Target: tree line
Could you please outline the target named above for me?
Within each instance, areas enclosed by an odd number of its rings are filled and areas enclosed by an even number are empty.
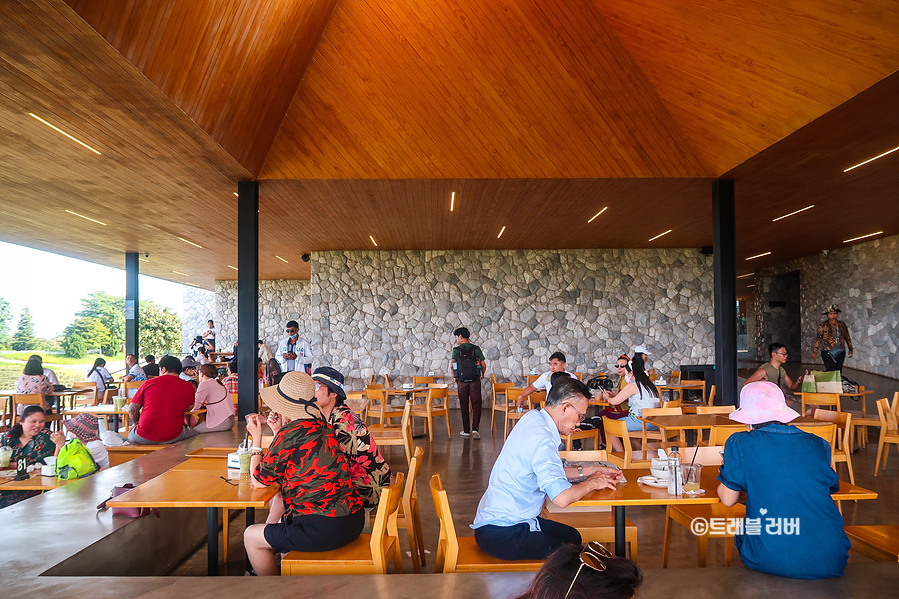
[[[75,314],[75,320],[68,325],[60,338],[50,341],[49,345],[60,346],[70,358],[84,358],[90,350],[98,350],[108,356],[115,356],[123,352],[125,336],[124,298],[101,292],[95,292],[81,299],[82,309]],[[139,304],[139,324],[138,337],[140,354],[161,354],[180,351],[182,340],[182,323],[180,317],[169,308],[161,306],[150,300],[141,300]],[[10,331],[12,316],[8,301],[0,299],[0,349],[11,349],[17,351],[32,351],[40,349],[56,349],[48,346],[48,342],[35,337],[32,317],[28,308],[23,308],[15,332]]]

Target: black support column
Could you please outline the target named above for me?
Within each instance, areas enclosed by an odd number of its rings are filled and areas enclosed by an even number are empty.
[[[258,323],[258,183],[254,181],[238,181],[238,346],[236,358],[238,362],[238,414],[241,419],[247,414],[258,411],[257,351]]]
[[[138,286],[139,264],[139,253],[125,253],[126,288],[124,314],[125,318],[125,353],[138,356],[139,350],[139,339],[138,335],[139,325],[139,290]]]
[[[738,405],[736,303],[736,254],[735,231],[735,188],[733,180],[718,180],[713,183],[714,302],[715,332],[715,383],[717,387],[717,395],[722,405]]]

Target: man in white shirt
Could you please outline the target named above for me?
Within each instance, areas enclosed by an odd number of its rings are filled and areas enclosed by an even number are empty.
[[[126,382],[135,381],[143,381],[148,380],[144,371],[139,365],[135,354],[127,354],[125,360],[126,367],[128,370],[128,374],[122,379]]]
[[[42,357],[37,354],[30,356],[29,360],[37,360],[42,366],[42,373],[52,385],[58,385],[60,384],[57,377],[53,371],[43,366],[42,361]]]
[[[547,397],[552,388],[551,378],[554,373],[559,372],[566,372],[573,378],[575,378],[573,373],[566,371],[566,358],[562,352],[556,352],[551,355],[549,360],[550,370],[540,375],[537,380],[525,387],[518,399],[517,403],[517,407],[523,408],[526,403],[525,398],[529,395],[540,390],[546,390]]]
[[[286,330],[288,337],[280,342],[276,358],[281,365],[283,374],[290,371],[298,371],[310,374],[313,357],[311,348],[307,340],[299,335],[299,325],[295,320],[287,321]]]

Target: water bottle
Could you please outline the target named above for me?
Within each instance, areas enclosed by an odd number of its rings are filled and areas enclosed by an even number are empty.
[[[683,486],[680,454],[677,447],[673,446],[668,455],[668,495],[681,495],[683,492]]]

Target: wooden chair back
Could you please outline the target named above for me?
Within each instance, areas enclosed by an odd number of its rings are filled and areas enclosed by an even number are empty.
[[[708,442],[709,446],[724,446],[728,438],[733,434],[749,430],[748,426],[744,424],[737,424],[733,425],[729,425],[713,426],[711,429]]]
[[[629,433],[626,424],[625,419],[615,420],[607,417],[603,417],[603,425],[606,436],[620,437],[624,452],[624,467],[627,468],[631,466],[633,455],[633,449],[631,445]]]
[[[897,427],[897,417],[886,398],[882,398],[876,402],[881,429],[881,434],[894,434],[898,432]]]
[[[810,425],[796,424],[796,428],[808,433],[818,436],[827,441],[830,446],[833,454],[836,444],[836,424],[823,425]]]
[[[538,391],[529,395],[527,398],[530,407],[538,406],[542,408],[545,404],[547,396],[547,393],[544,391]]]
[[[706,405],[711,406],[713,406],[716,393],[716,387],[715,385],[711,385],[708,396]]]
[[[680,384],[681,380],[681,371],[677,370],[672,370],[669,382],[673,384]]]
[[[426,403],[428,407],[429,411],[436,410],[443,410],[447,409],[448,385],[437,385],[428,387]]]
[[[534,375],[528,374],[530,375],[526,375],[526,380],[528,385],[529,385],[534,382],[538,379],[540,375],[536,375],[535,373]]]
[[[46,408],[44,397],[41,393],[32,393],[28,394],[12,394],[12,407],[13,419],[18,418],[18,406],[37,405]]]
[[[235,406],[236,405],[238,404],[238,394],[236,393],[230,393],[231,398]]]
[[[697,414],[715,414],[728,415],[736,409],[735,406],[722,406],[706,405],[697,406]]]
[[[563,450],[559,452],[561,459],[573,462],[583,462],[608,461],[607,450],[590,450],[568,451]]]
[[[383,376],[384,380],[384,388],[388,389],[392,387],[391,386],[390,378],[389,374],[385,373]]]
[[[667,400],[669,401],[661,400],[661,407],[666,409],[677,408],[682,408],[682,399],[677,399],[675,400]]]
[[[72,389],[91,388],[96,390],[96,384],[91,381],[80,381],[72,383]]]
[[[647,449],[649,440],[655,440],[664,443],[668,441],[669,435],[664,427],[659,427],[659,430],[647,429],[647,423],[641,420],[642,430],[642,447],[644,451]],[[661,416],[682,415],[683,411],[681,407],[662,407],[660,408],[644,408],[641,413],[641,419],[656,416]]]
[[[371,528],[371,536],[370,549],[374,564],[374,570],[383,574],[387,574],[387,565],[389,561],[388,548],[395,543],[394,552],[400,553],[399,541],[396,528],[396,520],[398,511],[402,498],[405,475],[401,472],[396,474],[395,482],[391,485],[382,489],[375,518]],[[401,560],[394,560],[398,569],[397,573],[401,573]]]
[[[656,373],[648,374],[650,381],[654,381],[657,380],[658,376]]]
[[[721,454],[724,450],[724,445],[719,445],[715,446],[707,446],[687,447],[680,450],[681,459],[684,464],[695,463],[704,466],[719,466],[723,464],[723,458]]]
[[[368,379],[368,383],[367,386],[373,386],[374,380],[374,374],[370,374]]]
[[[433,500],[440,525],[440,529],[437,550],[435,572],[440,573],[450,573],[455,572],[459,551],[459,544],[446,492],[443,487],[440,475],[435,473],[430,480],[430,486]]]
[[[644,408],[642,411],[642,417],[647,418],[653,416],[683,415],[683,411],[681,407],[662,407],[660,408]]]
[[[421,470],[423,451],[422,447],[416,447],[410,462],[402,497],[400,509],[397,518],[397,527],[406,529],[415,573],[420,573],[422,565],[426,565],[425,551],[424,551],[417,491],[417,480]]]
[[[444,389],[448,389],[449,385],[445,383],[428,383],[428,388]]]
[[[491,383],[493,388],[496,392],[500,392],[506,389],[514,386],[514,383],[509,382],[503,383],[498,382],[494,373],[490,374],[491,379]]]
[[[574,375],[577,380],[582,381],[583,379],[583,373],[579,372],[574,372]]]
[[[801,413],[805,415],[807,406],[835,406],[838,412],[842,411],[840,407],[840,396],[836,393],[807,393],[803,392],[801,395]]]
[[[420,385],[427,385],[434,382],[435,376],[413,376],[413,384],[417,386]]]

